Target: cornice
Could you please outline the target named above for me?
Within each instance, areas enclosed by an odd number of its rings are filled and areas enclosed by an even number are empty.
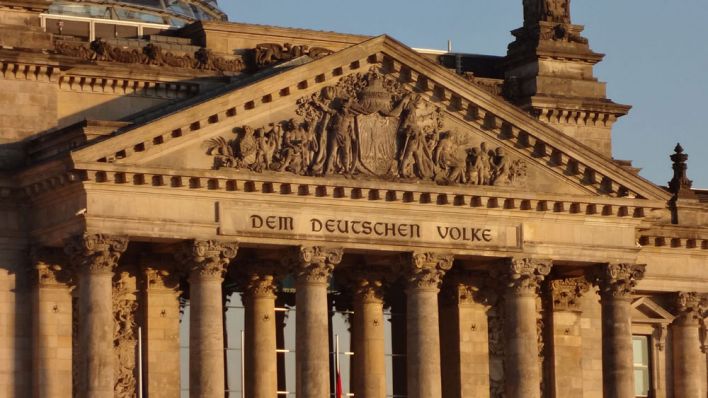
[[[275,173],[267,174],[226,170],[179,170],[97,162],[78,162],[73,172],[85,183],[107,186],[153,188],[198,194],[239,192],[277,196],[289,196],[338,199],[372,203],[391,203],[456,208],[468,208],[513,211],[525,213],[550,214],[622,220],[631,223],[641,223],[652,219],[665,208],[664,202],[639,199],[557,194],[542,194],[495,187],[444,186],[389,182],[384,185],[374,180],[354,180],[336,177],[320,178],[292,176]]]
[[[137,155],[132,163],[152,147],[160,146],[172,140],[184,141],[184,137],[196,137],[207,127],[231,120],[231,124],[250,116],[263,105],[270,107],[286,97],[308,93],[322,86],[331,79],[366,70],[366,65],[383,63],[383,67],[410,87],[414,87],[445,107],[448,113],[459,120],[481,129],[502,142],[511,150],[524,152],[529,159],[584,188],[589,193],[611,196],[640,197],[668,201],[670,195],[650,182],[617,166],[607,157],[548,126],[463,78],[443,70],[437,65],[384,35],[297,68],[280,73],[276,84],[270,79],[264,79],[237,90],[187,108],[199,116],[184,123],[184,113],[172,114],[136,128],[107,141],[78,150],[71,156],[77,161],[126,162],[126,158]]]

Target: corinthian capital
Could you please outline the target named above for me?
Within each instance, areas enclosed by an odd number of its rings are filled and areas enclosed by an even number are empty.
[[[292,268],[298,280],[314,283],[327,283],[328,280],[335,266],[341,262],[343,255],[343,248],[337,248],[318,246],[301,246],[295,250],[292,256],[289,260]]]
[[[191,240],[183,243],[177,251],[175,255],[178,261],[182,263],[186,272],[192,277],[195,276],[201,278],[216,278],[222,280],[226,271],[228,265],[232,259],[236,256],[238,249],[238,243],[234,242],[227,242],[211,240]]]
[[[704,309],[702,305],[702,299],[696,292],[680,292],[676,294],[675,301],[675,307],[677,314],[676,322],[686,325],[698,325],[702,317]]]
[[[527,258],[511,258],[506,261],[503,278],[510,292],[517,294],[536,294],[540,284],[551,271],[552,264],[552,260],[547,260]]]
[[[72,282],[72,276],[69,267],[65,265],[66,259],[62,258],[54,249],[36,247],[31,250],[30,256],[33,266],[31,271],[33,280],[41,287],[58,286],[65,286]]]
[[[556,311],[580,311],[580,298],[590,290],[590,283],[584,278],[570,278],[568,279],[561,279],[550,281],[550,288],[553,304],[553,309]]]
[[[408,284],[408,289],[428,289],[439,290],[441,284],[446,271],[452,268],[454,257],[450,254],[444,254],[428,252],[414,252],[411,256],[411,260],[407,266],[406,273]]]
[[[601,266],[597,274],[596,279],[603,297],[628,298],[631,296],[638,281],[644,277],[646,265],[629,264],[625,263],[611,263]]]
[[[65,245],[65,252],[70,258],[72,264],[79,272],[100,273],[112,273],[115,268],[122,253],[127,249],[128,239],[124,237],[119,237],[100,234],[89,234],[85,234],[68,239]]]

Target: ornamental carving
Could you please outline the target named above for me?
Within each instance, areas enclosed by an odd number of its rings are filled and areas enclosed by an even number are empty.
[[[175,271],[171,271],[170,270],[148,267],[144,269],[145,279],[148,290],[158,289],[165,290],[175,291],[176,295],[181,293],[178,291],[179,285],[179,274]]]
[[[541,283],[550,272],[552,265],[551,260],[542,260],[526,258],[514,258],[508,260],[505,271],[504,280],[510,292],[517,294],[536,294]]]
[[[677,321],[683,324],[697,325],[703,318],[704,307],[703,306],[702,299],[696,292],[680,292],[676,294],[675,303],[675,307],[677,314]]]
[[[123,237],[117,237],[100,234],[85,234],[68,239],[65,245],[65,252],[70,258],[72,264],[78,271],[94,273],[106,272],[110,273],[114,270],[122,253],[127,249],[128,239]]]
[[[313,283],[327,283],[335,266],[341,262],[343,255],[343,249],[319,246],[303,246],[296,249],[289,260],[291,264],[290,265],[298,280]]]
[[[474,274],[468,271],[454,270],[447,274],[444,280],[440,296],[441,303],[454,306],[480,304],[488,308],[491,306],[491,302],[496,299],[495,295],[491,292],[489,284],[483,279],[483,276]]]
[[[183,243],[175,254],[176,258],[184,265],[184,269],[190,276],[196,276],[200,278],[214,278],[223,279],[225,273],[228,265],[232,259],[236,256],[238,249],[238,244],[235,242],[227,242],[211,240],[194,240]]]
[[[523,0],[524,14],[524,25],[533,25],[541,21],[567,24],[571,24],[570,7],[570,0]]]
[[[278,285],[276,278],[272,273],[252,273],[245,277],[244,277],[242,282],[244,293],[244,299],[253,298],[276,298]]]
[[[595,278],[600,288],[601,295],[604,297],[625,298],[629,298],[632,294],[636,286],[637,282],[643,278],[645,273],[645,265],[641,265],[620,263],[613,263],[605,265],[600,268]]]
[[[32,276],[38,286],[42,287],[51,286],[66,286],[73,282],[71,273],[69,268],[62,265],[63,260],[54,250],[46,248],[37,248],[32,249],[30,255],[32,263],[34,264]]]
[[[234,130],[237,138],[229,139],[219,137],[208,140],[203,144],[207,154],[213,157],[215,169],[225,168],[246,169],[255,172],[288,172],[299,175],[318,176],[342,175],[348,177],[374,177],[395,181],[429,181],[444,185],[453,184],[506,186],[523,184],[526,177],[526,162],[514,159],[501,147],[493,148],[465,134],[443,128],[443,111],[419,94],[406,92],[399,81],[383,75],[373,68],[368,73],[350,75],[312,95],[298,100],[297,117],[259,127],[243,126]]]
[[[333,51],[322,47],[310,47],[306,45],[293,45],[289,43],[282,44],[272,43],[262,43],[257,45],[254,51],[254,58],[257,67],[264,67],[281,62],[291,60],[306,55],[313,59],[317,59],[333,53]]]
[[[96,39],[87,46],[81,42],[71,42],[59,41],[55,42],[55,51],[59,54],[79,58],[86,61],[101,61],[160,66],[167,66],[171,67],[234,73],[243,71],[246,67],[242,58],[227,59],[216,55],[206,48],[201,48],[192,54],[186,54],[178,55],[164,50],[151,42],[142,48],[128,48],[112,45],[102,39]]]
[[[124,272],[115,278],[113,285],[114,342],[114,353],[116,358],[114,396],[120,398],[134,398],[137,394],[136,370],[137,344],[137,327],[135,316],[138,307],[135,286],[135,277],[130,277],[128,273]]]
[[[550,291],[553,304],[553,309],[556,311],[580,311],[580,298],[590,290],[590,283],[583,278],[571,278],[567,279],[561,279],[550,281]]]
[[[450,254],[443,254],[428,252],[413,252],[406,274],[409,289],[432,289],[437,290],[440,288],[445,272],[452,268],[454,257]]]

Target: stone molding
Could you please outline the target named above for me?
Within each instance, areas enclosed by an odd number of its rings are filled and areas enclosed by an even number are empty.
[[[181,244],[175,255],[178,261],[183,264],[184,271],[189,274],[190,278],[195,277],[199,279],[216,279],[223,280],[225,274],[230,261],[236,256],[238,249],[238,243],[212,240],[192,240]]]
[[[302,282],[320,284],[327,284],[335,266],[341,262],[343,255],[343,249],[339,248],[319,246],[301,246],[293,252],[288,260],[291,264],[291,268],[295,274],[297,281]]]
[[[305,196],[374,201],[382,199],[392,202],[458,207],[462,206],[513,211],[563,214],[606,218],[639,219],[653,218],[655,212],[663,211],[665,204],[628,199],[601,197],[594,198],[572,199],[549,195],[534,195],[504,191],[479,193],[463,187],[424,186],[398,183],[385,189],[361,182],[361,187],[352,187],[349,179],[344,187],[344,182],[328,181],[313,181],[305,177],[288,178],[243,176],[225,177],[217,172],[206,171],[197,175],[169,175],[160,170],[142,169],[126,172],[124,168],[103,164],[92,164],[82,173],[78,170],[73,173],[83,174],[84,181],[102,184],[128,185],[186,190],[193,192],[207,191],[228,192],[238,191],[274,195],[290,195],[294,193]],[[27,193],[45,192],[53,188],[49,181],[39,181],[26,188]],[[708,240],[704,240],[703,248],[708,250]]]
[[[552,261],[544,259],[521,258],[517,257],[505,260],[503,275],[503,280],[509,293],[517,295],[536,295],[541,283],[550,272],[552,267]]]
[[[300,90],[308,90],[310,86],[316,86],[330,76],[334,77],[359,72],[364,65],[379,64],[384,71],[396,80],[403,82],[406,87],[415,87],[426,96],[434,96],[441,107],[448,109],[452,117],[474,125],[491,134],[495,139],[500,137],[510,145],[519,148],[531,158],[536,158],[545,165],[549,165],[566,178],[573,176],[578,184],[604,195],[628,197],[639,197],[638,193],[614,180],[609,174],[614,173],[628,173],[616,167],[609,173],[603,171],[607,165],[592,159],[588,163],[582,162],[556,146],[552,141],[564,141],[563,137],[546,140],[531,134],[514,125],[517,120],[513,115],[507,118],[496,115],[487,106],[455,93],[463,79],[451,81],[443,76],[428,77],[424,74],[433,72],[422,66],[420,71],[415,70],[388,55],[383,55],[377,47],[392,47],[394,52],[405,59],[408,54],[383,38],[341,51],[327,58],[328,63],[336,56],[343,58],[350,56],[350,50],[358,53],[371,47],[373,53],[354,62],[348,59],[346,64],[334,67],[331,72],[321,72],[311,77],[298,76],[305,79],[295,86],[279,87],[269,94],[259,91],[257,97],[223,110],[218,110],[203,120],[214,119],[212,123],[202,123],[202,120],[197,120],[162,134],[168,134],[177,129],[194,132],[200,128],[259,108],[258,104],[268,104],[276,99],[280,99]],[[118,159],[114,154],[105,152],[93,161],[106,161]],[[663,199],[666,195],[654,187],[639,183],[654,195]],[[113,147],[107,151],[126,152],[131,148]],[[324,58],[314,62],[325,62]],[[551,129],[544,125],[540,129]],[[135,146],[142,144],[135,141]]]
[[[591,285],[585,278],[582,277],[578,278],[558,279],[550,281],[550,290],[554,311],[580,311],[581,307],[580,298],[590,290]]]
[[[79,235],[68,239],[65,244],[65,250],[77,272],[100,273],[112,273],[117,265],[121,255],[127,249],[128,243],[128,238],[99,234],[94,234],[84,233],[83,235]]]
[[[610,263],[601,266],[596,274],[595,279],[600,288],[600,293],[603,298],[618,298],[629,299],[633,293],[638,281],[644,278],[646,266],[642,265],[622,263]]]
[[[698,326],[703,318],[705,310],[703,303],[702,297],[698,294],[694,292],[678,292],[675,296],[675,308],[677,315],[677,317],[674,322],[681,325],[685,325]]]
[[[452,254],[445,254],[430,252],[412,252],[410,261],[405,268],[405,275],[408,290],[431,290],[438,291],[442,283],[445,273],[452,268],[454,257]]]

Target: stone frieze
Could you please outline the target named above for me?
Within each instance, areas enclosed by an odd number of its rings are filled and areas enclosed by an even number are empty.
[[[204,143],[205,150],[214,160],[214,168],[247,169],[256,172],[288,172],[300,175],[317,176],[343,175],[349,177],[363,176],[398,181],[428,181],[443,185],[450,184],[512,186],[524,183],[526,176],[526,163],[509,155],[502,147],[493,148],[469,135],[444,128],[444,114],[441,108],[416,93],[407,92],[399,82],[379,73],[373,67],[368,73],[351,75],[343,78],[334,86],[329,86],[310,96],[298,100],[297,117],[260,127],[244,126],[235,130],[237,136],[233,140],[222,137],[212,138]]]

